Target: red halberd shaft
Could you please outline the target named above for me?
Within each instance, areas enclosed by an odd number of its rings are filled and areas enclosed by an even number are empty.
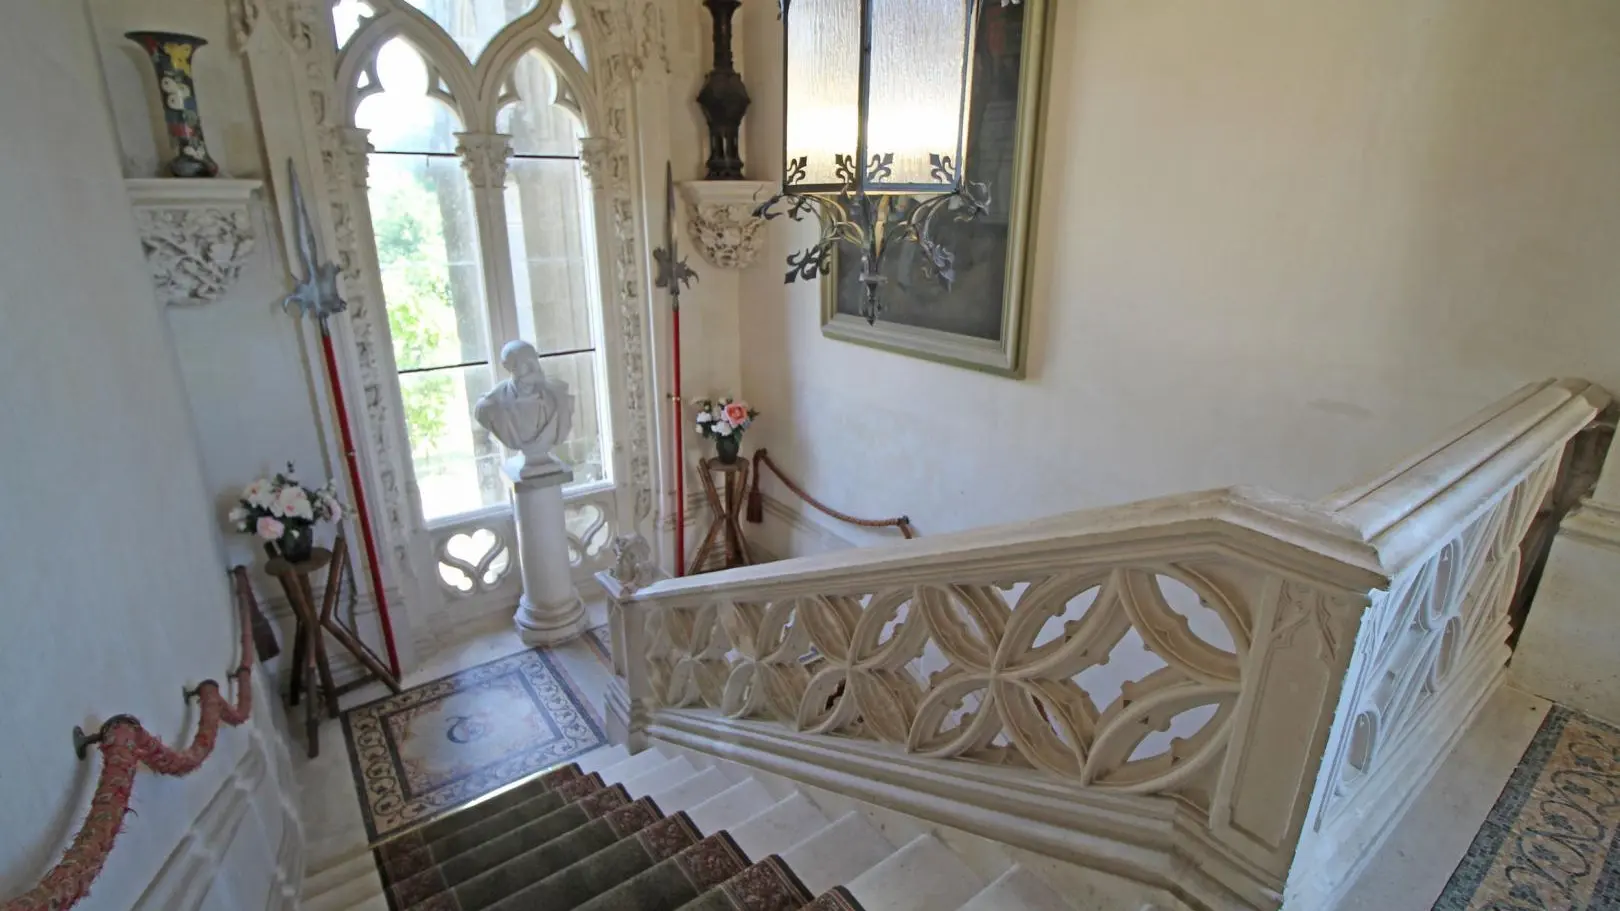
[[[341,385],[334,349],[326,319],[319,319],[319,324],[327,371],[352,490],[357,518],[377,607],[380,625],[391,669],[396,679],[402,675],[373,533],[349,424],[349,418]]]
[[[675,574],[682,577],[685,573],[685,518],[686,504],[684,492],[684,462],[683,413],[681,379],[681,342],[679,308],[678,303],[672,313],[672,339],[674,375],[673,380],[673,428],[677,503],[675,533]]]

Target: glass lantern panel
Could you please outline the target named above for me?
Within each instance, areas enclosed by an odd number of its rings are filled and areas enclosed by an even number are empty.
[[[970,0],[872,0],[870,84],[867,155],[869,164],[874,157],[893,153],[892,173],[871,182],[874,186],[932,184],[930,155],[948,156],[959,164]]]
[[[462,49],[470,60],[476,60],[487,45],[502,29],[535,7],[538,0],[407,0],[410,4],[441,26]]]
[[[794,0],[787,15],[787,157],[790,173],[794,160],[804,159],[805,174],[789,184],[825,185],[842,183],[835,166],[836,155],[854,156],[857,150],[859,93],[861,17],[861,0]]]

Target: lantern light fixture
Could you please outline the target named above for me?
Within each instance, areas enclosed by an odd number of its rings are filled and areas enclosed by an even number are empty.
[[[963,178],[973,43],[981,0],[780,0],[785,38],[785,170],[781,192],[757,208],[756,214],[770,220],[784,215],[797,222],[814,213],[823,229],[815,245],[787,257],[786,283],[818,279],[831,269],[833,254],[841,242],[861,252],[862,316],[874,324],[882,310],[883,263],[899,244],[912,243],[922,253],[921,269],[949,287],[955,277],[954,254],[932,236],[937,217],[966,221],[988,213],[988,186]]]

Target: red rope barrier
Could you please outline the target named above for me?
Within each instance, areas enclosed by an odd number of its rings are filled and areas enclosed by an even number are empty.
[[[60,911],[73,907],[89,893],[90,887],[103,868],[128,813],[136,772],[142,766],[165,776],[184,776],[198,768],[214,749],[221,722],[234,727],[247,721],[252,709],[251,670],[254,658],[248,606],[252,597],[244,570],[239,566],[233,572],[237,588],[237,600],[241,634],[241,662],[234,674],[238,703],[227,702],[215,680],[204,681],[195,692],[200,702],[201,720],[191,745],[183,750],[170,749],[131,716],[117,716],[101,726],[98,747],[104,761],[88,815],[62,859],[33,889],[0,905],[0,911]]]
[[[888,519],[872,520],[861,519],[831,508],[808,494],[804,489],[788,477],[770,457],[765,449],[758,449],[754,455],[755,469],[753,483],[747,498],[746,517],[749,522],[758,524],[763,521],[763,503],[760,482],[766,467],[792,492],[808,505],[830,517],[854,526],[870,528],[896,527],[908,541],[917,536],[908,516],[902,516]]]

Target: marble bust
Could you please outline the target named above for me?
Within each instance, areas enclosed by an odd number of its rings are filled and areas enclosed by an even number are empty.
[[[516,476],[527,479],[551,474],[566,473],[569,469],[551,455],[550,450],[569,436],[572,422],[573,398],[565,382],[546,376],[535,346],[526,341],[514,339],[503,347],[499,359],[511,378],[497,385],[475,404],[473,418],[509,449],[520,455],[510,460]]]

